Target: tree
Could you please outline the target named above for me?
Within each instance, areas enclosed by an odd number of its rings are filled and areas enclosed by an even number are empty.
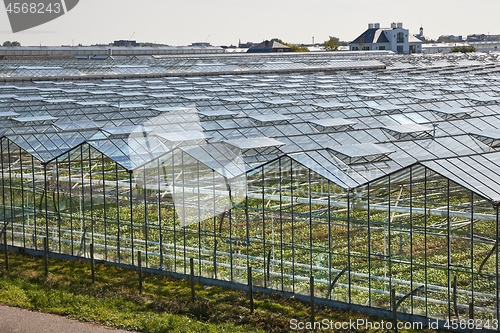
[[[337,51],[338,49],[339,42],[339,38],[331,36],[329,36],[329,40],[325,41],[323,45],[326,51]]]
[[[307,47],[298,45],[284,44],[285,45],[289,46],[292,50],[294,52],[307,52],[311,51]]]
[[[7,47],[12,47],[21,46],[21,44],[17,41],[12,42],[10,41],[5,41],[2,45],[2,46]]]
[[[463,46],[454,46],[451,51],[452,52],[460,52],[465,53],[472,52],[476,52],[476,48],[474,46],[470,45],[465,45]]]

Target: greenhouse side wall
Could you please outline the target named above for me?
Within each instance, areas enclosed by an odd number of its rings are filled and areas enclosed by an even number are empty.
[[[1,189],[2,195],[2,214],[4,227],[8,237],[10,244],[17,246],[36,249],[43,249],[43,239],[51,230],[46,215],[41,212],[45,209],[46,200],[45,197],[47,182],[45,181],[46,177],[45,167],[36,159],[8,140],[4,139],[0,142],[2,153],[1,157],[2,171],[1,173],[2,177]]]
[[[473,319],[498,320],[498,209],[489,202],[462,186],[418,164],[352,189],[345,189],[287,156],[248,172],[245,177],[228,179],[181,150],[170,153],[130,171],[85,143],[49,163],[41,163],[8,140],[1,140],[2,157],[2,215],[9,245],[21,248],[42,250],[44,237],[48,238],[50,252],[89,258],[90,244],[94,245],[96,259],[135,266],[139,250],[144,267],[179,274],[189,274],[189,259],[194,259],[196,275],[207,279],[245,284],[252,266],[254,286],[308,296],[310,276],[314,276],[316,298],[378,309],[391,310],[391,291],[395,290],[399,312],[441,319],[468,318],[473,304]],[[247,196],[239,197],[234,189],[245,180]],[[222,211],[220,207],[233,207]]]

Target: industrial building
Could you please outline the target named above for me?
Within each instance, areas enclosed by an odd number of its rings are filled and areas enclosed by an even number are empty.
[[[6,59],[9,60],[28,60],[36,58],[41,59],[73,59],[77,58],[84,59],[88,59],[93,57],[104,58],[119,56],[125,57],[152,56],[159,56],[181,54],[220,54],[225,52],[221,47],[203,47],[183,46],[179,47],[171,46],[140,47],[103,45],[96,46],[62,46],[58,47],[46,46],[1,47],[0,48],[0,60]],[[123,42],[130,42],[128,41],[120,41]]]
[[[288,46],[281,43],[275,40],[266,40],[258,44],[250,46],[247,51],[249,53],[263,53],[284,52],[292,52],[292,49]]]

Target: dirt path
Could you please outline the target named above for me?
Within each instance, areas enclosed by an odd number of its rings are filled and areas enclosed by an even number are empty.
[[[131,333],[131,331],[117,330],[90,323],[83,323],[78,321],[55,315],[29,311],[22,309],[4,306],[0,306],[0,333]]]

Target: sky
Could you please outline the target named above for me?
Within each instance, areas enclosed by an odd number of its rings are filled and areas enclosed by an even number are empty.
[[[500,0],[422,0],[418,1],[402,0],[353,0],[347,1],[319,0],[115,0],[81,0],[75,8],[61,17],[37,27],[22,32],[12,33],[5,8],[0,6],[0,45],[4,41],[18,41],[23,45],[47,46],[107,44],[118,39],[131,39],[143,42],[154,42],[172,45],[188,45],[194,42],[209,42],[213,45],[236,45],[239,40],[256,42],[277,37],[288,43],[304,43],[323,42],[331,35],[350,42],[367,29],[368,23],[380,23],[381,27],[390,27],[392,22],[402,22],[404,28],[408,28],[412,34],[417,34],[421,25],[427,37],[436,39],[441,35],[467,35],[476,33],[500,34]]]

